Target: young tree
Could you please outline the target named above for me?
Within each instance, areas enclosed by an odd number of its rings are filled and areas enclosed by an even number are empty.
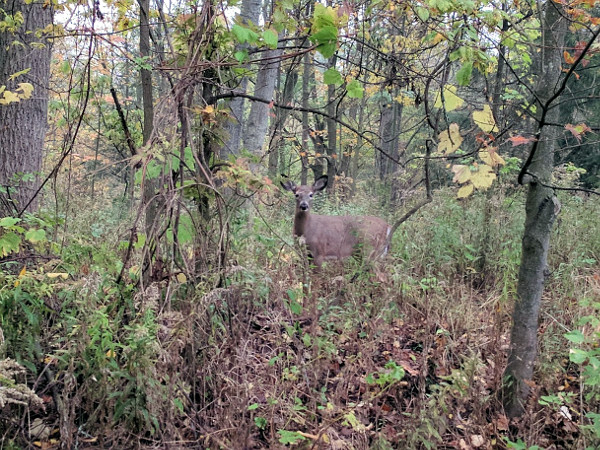
[[[503,402],[508,415],[513,417],[522,415],[529,390],[528,380],[532,379],[535,358],[537,354],[537,332],[541,300],[547,271],[547,257],[553,224],[561,207],[553,189],[549,187],[554,166],[554,155],[557,148],[558,129],[552,125],[557,123],[560,115],[559,106],[552,103],[559,96],[556,90],[557,80],[561,73],[561,61],[567,23],[563,9],[559,3],[548,1],[538,7],[542,10],[541,19],[541,54],[539,60],[538,81],[535,97],[540,113],[535,141],[519,177],[519,183],[528,185],[525,228],[522,239],[522,255],[518,281],[517,296],[513,313],[513,325],[511,333],[511,345],[505,374]]]

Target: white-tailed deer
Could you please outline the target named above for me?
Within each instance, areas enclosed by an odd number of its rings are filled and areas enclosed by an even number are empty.
[[[296,206],[294,220],[294,235],[303,238],[316,266],[320,268],[324,260],[342,260],[351,256],[358,251],[371,258],[376,258],[386,254],[389,246],[388,238],[391,228],[389,224],[380,218],[371,216],[331,216],[311,214],[310,210],[312,205],[313,195],[326,187],[328,178],[325,174],[316,180],[312,186],[303,185],[297,186],[291,180],[281,184],[283,188],[294,193],[296,198]]]

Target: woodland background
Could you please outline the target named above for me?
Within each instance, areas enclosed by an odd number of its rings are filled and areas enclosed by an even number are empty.
[[[592,449],[600,447],[600,235],[599,58],[600,11],[594,0],[350,0],[325,2],[286,0],[131,1],[0,0],[0,447],[5,448],[323,448]],[[320,214],[371,214],[385,218],[395,229],[391,255],[379,262],[354,259],[315,272],[292,236],[293,199],[277,186],[287,179],[307,185],[324,173],[330,177],[327,192],[314,200]]]

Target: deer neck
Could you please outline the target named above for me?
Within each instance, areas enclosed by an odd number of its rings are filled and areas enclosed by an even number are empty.
[[[298,237],[304,236],[309,224],[310,219],[310,215],[308,211],[303,211],[297,208],[296,211],[294,221],[294,235]]]

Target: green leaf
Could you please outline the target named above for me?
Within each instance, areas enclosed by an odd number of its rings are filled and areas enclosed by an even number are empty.
[[[26,239],[34,244],[41,242],[46,241],[46,234],[45,230],[41,229],[31,229],[26,232],[25,237]]]
[[[347,86],[346,88],[348,93],[348,97],[353,98],[362,98],[364,93],[364,89],[362,85],[356,80],[352,80]]]
[[[376,382],[376,378],[375,380],[374,375],[372,372],[365,377],[365,382],[370,385],[374,385]]]
[[[5,217],[0,219],[0,227],[7,228],[9,228],[13,226],[17,223],[21,221],[21,219],[19,218],[9,217]]]
[[[417,9],[417,14],[420,20],[424,22],[425,22],[429,19],[430,15],[429,11],[427,8],[419,7]]]
[[[293,445],[301,441],[305,440],[305,438],[297,432],[285,430],[278,430],[278,433],[280,436],[279,442],[285,445],[289,444]]]
[[[335,52],[337,48],[338,29],[335,26],[329,25],[321,28],[318,31],[311,35],[309,39],[313,42],[317,44],[317,50],[321,53],[323,57],[328,58],[332,56]]]
[[[256,417],[254,420],[255,425],[260,429],[262,430],[266,429],[266,427],[268,424],[267,420],[263,417]]]
[[[146,242],[146,238],[147,238],[145,233],[139,233],[138,231],[137,236],[137,238],[133,245],[134,249],[138,249],[143,248]]]
[[[263,32],[263,40],[267,46],[271,48],[272,49],[276,49],[278,44],[278,35],[275,31],[268,29]]]
[[[238,24],[233,24],[232,31],[239,43],[248,43],[252,44],[257,42],[258,38],[258,34],[251,30],[245,27]]]
[[[184,406],[182,400],[178,398],[173,399],[173,401],[174,404],[181,413],[185,412],[184,411]]]
[[[323,75],[324,83],[328,85],[340,85],[344,82],[341,75],[336,69],[332,67],[325,71]]]
[[[569,341],[574,343],[579,344],[583,343],[585,341],[585,337],[581,331],[577,330],[572,331],[564,334],[564,337],[569,340]]]
[[[243,51],[238,51],[234,53],[234,58],[240,63],[242,63],[246,61],[248,57],[248,53],[247,50],[241,50]]]
[[[569,357],[570,361],[575,363],[576,364],[581,364],[585,362],[588,357],[588,353],[582,350],[578,349],[570,349],[570,353]]]
[[[317,31],[322,28],[331,26],[335,27],[336,17],[336,12],[332,7],[327,7],[320,3],[316,3],[313,18],[313,30]]]
[[[301,304],[298,301],[294,300],[290,300],[290,311],[295,315],[301,315],[303,310],[303,308]]]
[[[254,403],[250,405],[247,408],[248,411],[250,411],[258,409],[259,406],[258,403]]]
[[[21,237],[13,232],[8,232],[0,237],[0,256],[7,256],[11,253],[18,251],[21,243]]]
[[[330,58],[334,54],[337,49],[337,43],[333,42],[319,45],[316,49],[325,58]]]
[[[472,74],[473,67],[473,63],[469,61],[466,61],[456,75],[457,80],[460,86],[467,86],[470,82]]]

